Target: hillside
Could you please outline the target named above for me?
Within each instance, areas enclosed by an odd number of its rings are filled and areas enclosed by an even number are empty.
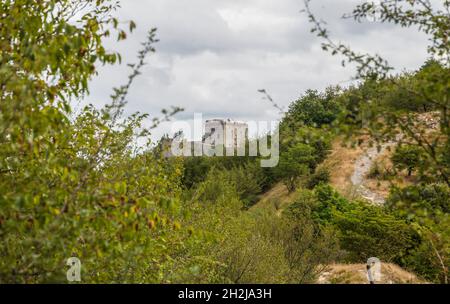
[[[274,186],[268,191],[263,194],[260,199],[255,205],[250,208],[252,209],[261,209],[261,208],[265,209],[274,210],[278,216],[280,215],[282,210],[286,207],[291,203],[295,196],[295,192],[289,192],[287,188],[284,184],[280,182]]]
[[[324,165],[330,169],[330,183],[343,195],[351,199],[358,198],[362,198],[376,204],[383,204],[387,195],[390,186],[388,182],[381,183],[373,179],[368,176],[372,167],[382,159],[386,159],[391,153],[392,143],[386,143],[381,145],[381,149],[375,146],[370,147],[366,144],[353,148],[342,144],[342,140],[336,140],[333,144],[333,148],[332,152],[325,162]]]
[[[375,147],[369,147],[366,143],[356,147],[350,147],[343,145],[341,139],[333,141],[331,153],[322,165],[330,169],[330,184],[344,196],[350,199],[361,198],[375,204],[383,204],[389,192],[390,183],[386,181],[381,182],[367,176],[371,167],[375,162],[386,161],[392,153],[391,143],[384,144],[380,150]],[[322,284],[367,284],[366,264],[330,264],[325,271],[320,274],[317,283]],[[264,209],[273,210],[277,216],[281,216],[281,212],[291,204],[296,196],[296,192],[289,192],[286,186],[282,183],[278,183],[262,195],[259,201],[250,210]],[[382,263],[380,284],[411,284],[426,283],[414,274],[403,269],[398,265],[390,263]],[[397,185],[409,185],[414,177],[401,176],[395,180]]]
[[[276,7],[269,1],[207,1],[146,4],[115,0],[48,0],[44,1],[6,0],[0,6],[0,284],[58,283],[221,284],[265,284],[364,283],[364,265],[370,256],[383,262],[384,283],[428,282],[449,284],[450,257],[450,46],[448,42],[450,1],[437,6],[428,1],[401,1],[383,0],[342,8],[334,0],[329,13],[310,1],[280,1]],[[412,32],[405,39],[391,24]],[[336,60],[326,60],[319,52],[329,52]],[[353,19],[356,27],[346,26]]]
[[[414,184],[417,180],[417,176],[413,173],[410,177],[403,172],[394,172],[393,168],[393,164],[391,160],[397,141],[401,141],[401,135],[397,135],[397,140],[384,143],[377,145],[369,146],[369,142],[368,138],[361,138],[362,144],[355,147],[350,147],[344,143],[342,139],[338,139],[333,142],[331,153],[322,165],[330,169],[330,184],[342,194],[350,199],[357,198],[363,198],[375,204],[383,204],[389,193],[389,190],[392,185],[403,187]],[[421,133],[431,142],[437,132],[439,125],[439,117],[437,112],[429,112],[416,115],[415,120],[415,128]]]

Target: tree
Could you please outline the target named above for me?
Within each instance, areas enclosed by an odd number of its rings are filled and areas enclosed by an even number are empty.
[[[403,220],[395,217],[376,206],[371,206],[363,203],[354,205],[355,206],[346,212],[334,211],[333,218],[333,222],[339,229],[341,233],[340,241],[342,248],[350,252],[350,259],[356,261],[367,260],[368,257],[375,256],[386,261],[394,261],[398,263],[405,256],[415,247],[418,241],[418,237],[413,229]]]
[[[387,111],[376,103],[370,104],[365,101],[365,124],[363,129],[360,125],[353,128],[346,126],[345,131],[349,131],[353,134],[370,134],[372,138],[378,141],[398,140],[400,133],[403,137],[403,141],[417,145],[430,160],[429,167],[430,173],[450,185],[450,168],[444,164],[445,146],[449,142],[450,128],[449,110],[450,104],[449,92],[450,74],[450,45],[448,41],[449,26],[448,25],[450,2],[444,1],[441,6],[434,6],[428,1],[383,0],[378,3],[366,2],[356,6],[350,14],[345,15],[346,18],[351,18],[358,22],[364,22],[368,17],[381,23],[393,23],[402,27],[418,26],[418,30],[428,35],[430,43],[428,49],[430,56],[435,58],[441,65],[429,61],[416,76],[421,85],[415,86],[405,86],[404,82],[395,77],[389,77],[389,72],[394,68],[379,55],[361,54],[354,51],[348,46],[342,43],[336,43],[330,38],[330,34],[324,23],[318,20],[311,11],[309,0],[305,0],[305,10],[313,27],[311,31],[323,39],[322,48],[326,51],[330,51],[332,55],[340,55],[344,58],[341,64],[356,63],[356,79],[378,83],[382,81],[388,81],[399,92],[406,92],[410,95],[420,99],[422,107],[426,109],[435,109],[439,114],[440,119],[438,135],[430,137],[417,122],[417,113],[401,111]]]
[[[281,153],[279,163],[275,169],[277,176],[283,180],[289,191],[293,191],[297,185],[300,178],[310,173],[315,161],[314,150],[311,146],[305,145],[307,144],[298,143],[286,151]]]
[[[402,189],[396,188],[392,189],[386,204],[387,209],[393,212],[408,221],[421,237],[421,242],[420,246],[409,259],[410,265],[425,276],[427,279],[437,282],[448,283],[448,266],[450,262],[449,252],[450,248],[450,224],[448,215],[450,211],[450,189],[444,184],[431,184],[427,185],[414,185],[406,187]]]
[[[304,95],[294,102],[290,104],[289,109],[283,120],[282,125],[287,125],[292,129],[296,126],[298,127],[304,125],[312,127],[320,127],[326,124],[331,124],[337,117],[340,111],[340,106],[336,101],[335,97],[336,97],[340,89],[338,88],[328,87],[324,93],[320,93],[315,90],[307,90]]]
[[[405,145],[397,147],[397,148],[392,156],[392,160],[394,164],[395,168],[401,170],[406,169],[409,177],[412,173],[420,164],[421,160],[421,151],[418,147],[410,145]]]
[[[88,80],[95,75],[95,64],[115,64],[120,58],[119,54],[107,52],[102,44],[103,38],[116,33],[120,41],[127,36],[111,13],[119,6],[115,1],[101,0],[97,1],[65,0],[52,1],[8,0],[0,3],[0,220],[1,254],[0,282],[65,282],[66,260],[73,256],[80,258],[84,269],[83,282],[159,282],[164,275],[160,275],[170,261],[165,258],[175,252],[185,233],[179,233],[180,222],[184,217],[177,212],[180,199],[180,163],[178,159],[165,159],[157,156],[149,151],[148,130],[143,127],[143,122],[148,116],[137,113],[127,117],[121,117],[130,86],[144,64],[146,55],[154,51],[155,30],[150,31],[135,64],[130,65],[131,70],[127,84],[113,90],[111,103],[101,110],[89,105],[76,117],[70,107],[71,101],[88,93]],[[136,143],[136,138],[142,138],[148,145],[140,148]],[[163,120],[174,112],[165,111]],[[130,21],[129,30],[136,26]]]
[[[444,184],[447,191],[450,184],[449,150],[450,134],[450,96],[450,52],[449,35],[450,1],[442,1],[436,5],[430,1],[414,0],[382,0],[377,3],[368,1],[356,6],[351,13],[343,17],[354,19],[358,23],[364,22],[367,18],[383,23],[390,23],[403,27],[414,27],[429,37],[428,51],[430,58],[415,75],[408,75],[404,77],[395,77],[389,74],[393,67],[379,55],[361,54],[344,44],[333,41],[325,24],[312,13],[309,0],[305,0],[305,11],[313,26],[312,31],[323,40],[322,49],[343,57],[342,66],[352,63],[356,65],[355,79],[378,86],[389,84],[388,94],[380,94],[385,97],[384,104],[375,99],[353,99],[349,114],[350,120],[354,124],[344,124],[342,130],[348,135],[368,135],[377,142],[395,141],[407,143],[419,152],[412,149],[400,151],[406,157],[406,163],[398,157],[397,161],[411,173],[413,169],[419,163],[418,157],[425,161],[419,165],[426,173],[427,180]],[[435,258],[421,258],[420,262],[433,260],[442,270],[441,280],[447,283],[448,259],[443,252],[448,252],[448,210],[441,213],[442,217],[438,224],[427,218],[428,211],[412,208],[418,202],[400,199],[398,203],[399,208],[410,210],[408,217],[423,219],[419,231],[425,251],[434,253],[427,256]],[[428,130],[421,121],[418,112],[421,107],[423,111],[436,111],[439,117],[437,130]],[[397,102],[396,97],[411,99],[411,103],[405,101]],[[422,264],[423,268],[431,269],[429,264]],[[406,192],[413,190],[407,186]],[[396,92],[391,96],[389,92]],[[426,202],[429,197],[423,198]],[[427,250],[427,245],[432,250]],[[354,123],[359,121],[363,124]]]
[[[329,169],[323,166],[319,167],[317,167],[313,174],[311,174],[308,178],[305,186],[309,189],[312,189],[321,184],[325,184],[329,182],[330,178],[330,174]]]

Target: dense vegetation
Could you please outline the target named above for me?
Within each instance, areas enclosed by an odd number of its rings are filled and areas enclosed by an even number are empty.
[[[358,70],[362,76],[358,84],[347,88],[331,87],[323,92],[309,90],[291,104],[280,124],[280,162],[276,168],[260,168],[259,157],[214,157],[166,158],[161,150],[153,146],[148,138],[151,131],[142,127],[146,114],[122,115],[129,89],[144,63],[145,56],[155,51],[156,32],[151,30],[136,63],[132,65],[128,83],[114,90],[111,103],[100,110],[90,105],[75,117],[70,103],[88,93],[88,81],[94,76],[96,64],[114,64],[121,56],[106,51],[102,45],[102,38],[112,35],[125,40],[127,33],[111,15],[117,7],[107,0],[87,1],[63,0],[55,1],[7,0],[0,3],[0,258],[0,282],[66,282],[66,259],[74,255],[82,260],[82,282],[213,283],[223,282],[236,283],[312,283],[328,264],[334,262],[364,262],[371,256],[396,263],[432,282],[447,282],[450,247],[449,201],[450,151],[448,111],[450,87],[449,61],[441,60],[448,52],[448,23],[442,22],[440,15],[414,14],[391,9],[386,0],[385,22],[396,21],[407,27],[416,20],[428,28],[433,42],[429,53],[437,58],[428,60],[418,71],[393,75],[383,75],[384,62],[372,58],[367,66]],[[329,171],[323,164],[330,152],[332,141],[344,138],[355,144],[361,143],[361,134],[375,143],[396,139],[395,152],[392,157],[395,171],[418,176],[414,184],[403,188],[393,185],[386,206],[375,206],[365,201],[342,196],[329,185]],[[290,205],[275,215],[274,210],[254,207],[263,193],[281,181],[295,197]],[[418,123],[418,114],[436,112],[440,125],[430,133]],[[328,41],[325,47],[361,63],[354,53]],[[173,108],[162,112],[162,118],[154,118],[155,125],[180,110]],[[371,7],[355,8],[354,17],[372,13]],[[310,15],[321,36],[329,39],[320,24]],[[137,145],[137,137],[148,141],[145,146]]]

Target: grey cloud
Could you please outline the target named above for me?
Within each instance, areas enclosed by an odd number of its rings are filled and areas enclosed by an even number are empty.
[[[178,120],[191,119],[194,112],[204,112],[204,118],[227,117],[244,120],[272,120],[280,117],[270,104],[262,100],[257,90],[263,88],[268,90],[277,103],[285,107],[309,88],[322,89],[329,85],[340,83],[346,85],[354,71],[340,67],[340,59],[321,51],[319,40],[309,32],[310,26],[305,15],[299,12],[304,7],[301,0],[274,1],[270,0],[189,0],[125,0],[118,14],[120,20],[136,20],[138,28],[126,41],[118,43],[106,41],[108,48],[120,51],[124,61],[123,65],[111,67],[99,67],[99,77],[91,81],[91,95],[84,101],[100,105],[107,102],[112,88],[125,82],[128,71],[125,63],[133,62],[148,28],[157,27],[160,41],[156,46],[157,52],[150,57],[142,75],[134,83],[128,99],[127,113],[138,111],[157,116],[161,109],[173,105],[185,108],[185,112],[177,116]],[[416,69],[426,57],[426,38],[413,30],[397,29],[392,26],[369,23],[357,24],[350,20],[341,20],[342,13],[349,12],[357,1],[314,0],[312,8],[316,14],[327,21],[333,37],[354,46],[357,50],[383,53],[399,68]],[[166,123],[155,131],[155,138],[168,131]]]

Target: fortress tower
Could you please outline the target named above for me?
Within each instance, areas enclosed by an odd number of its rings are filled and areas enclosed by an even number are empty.
[[[229,119],[212,119],[210,120],[206,120],[205,125],[205,131],[204,135],[202,139],[203,144],[213,147],[217,146],[222,145],[226,148],[239,148],[246,145],[245,144],[248,134],[248,125],[243,122],[234,121]]]

